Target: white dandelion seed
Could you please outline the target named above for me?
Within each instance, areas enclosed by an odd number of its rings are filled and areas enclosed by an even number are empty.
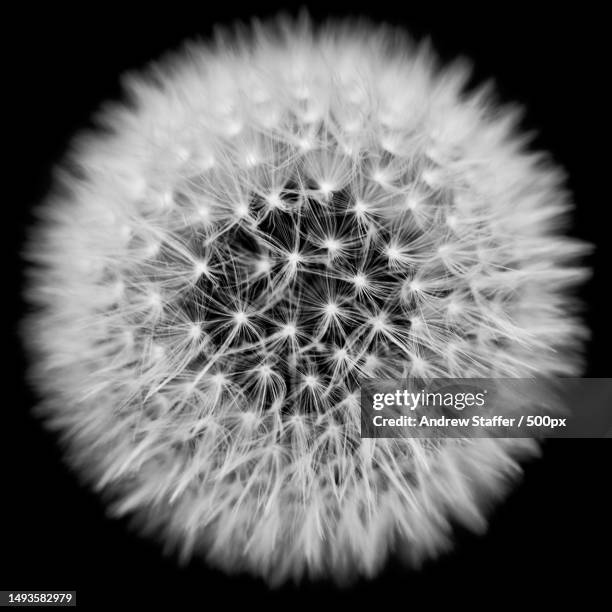
[[[488,90],[464,91],[470,72],[463,63],[437,68],[428,48],[414,46],[396,31],[349,22],[317,30],[304,22],[279,21],[210,45],[196,44],[126,81],[131,104],[106,110],[103,123],[113,129],[81,136],[59,179],[63,188],[40,208],[42,218],[29,243],[30,274],[27,297],[38,308],[27,320],[27,342],[33,353],[33,378],[41,393],[44,419],[63,434],[74,464],[93,485],[108,492],[115,514],[129,514],[188,559],[193,553],[229,570],[242,568],[276,582],[306,574],[339,577],[377,572],[391,548],[414,564],[447,548],[453,521],[480,529],[487,501],[503,491],[507,479],[520,473],[518,458],[537,449],[534,441],[514,439],[378,440],[360,439],[359,377],[576,375],[580,366],[574,356],[584,333],[568,290],[585,276],[576,263],[585,246],[558,233],[559,221],[571,207],[562,172],[543,155],[528,150],[513,108],[495,109]]]

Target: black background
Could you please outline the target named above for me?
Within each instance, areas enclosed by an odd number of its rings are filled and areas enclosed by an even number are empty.
[[[114,8],[105,3],[92,8],[62,12],[56,7],[47,13],[32,7],[4,20],[3,41],[9,43],[3,57],[4,98],[11,108],[5,116],[3,145],[9,159],[3,202],[3,275],[10,282],[3,301],[9,312],[4,406],[2,485],[0,589],[77,589],[80,607],[147,604],[186,610],[221,605],[214,600],[258,606],[265,603],[331,605],[361,603],[406,607],[450,603],[496,604],[513,600],[527,604],[535,597],[549,604],[572,592],[584,600],[609,592],[612,505],[609,500],[611,440],[554,440],[546,443],[542,459],[528,463],[523,481],[491,515],[490,530],[482,537],[458,531],[458,544],[452,553],[414,573],[392,563],[373,581],[360,581],[342,591],[327,583],[287,586],[270,592],[261,581],[244,576],[229,577],[195,562],[183,568],[161,555],[156,545],[130,534],[125,522],[106,520],[103,505],[62,465],[60,447],[27,413],[36,400],[23,381],[24,362],[15,331],[24,306],[20,298],[21,270],[19,254],[32,205],[44,197],[50,185],[52,166],[63,154],[74,131],[89,125],[89,117],[101,101],[121,95],[118,76],[127,69],[136,69],[188,37],[210,35],[214,23],[274,14],[282,5],[253,4],[248,9],[220,2],[194,10],[173,2],[129,12],[127,5]],[[501,99],[518,101],[528,108],[523,128],[537,130],[536,146],[548,149],[567,170],[577,206],[572,233],[598,245],[589,261],[596,273],[581,293],[588,307],[585,316],[594,336],[587,346],[588,377],[612,376],[607,353],[611,338],[608,317],[609,213],[609,116],[604,84],[608,78],[603,14],[580,2],[579,8],[539,11],[532,5],[490,3],[490,8],[417,3],[408,8],[380,2],[342,6],[333,2],[310,7],[314,19],[353,14],[408,27],[417,38],[429,35],[443,60],[465,55],[475,61],[475,83],[494,77]]]

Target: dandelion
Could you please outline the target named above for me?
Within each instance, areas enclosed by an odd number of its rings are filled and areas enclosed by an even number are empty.
[[[40,207],[40,220],[29,241],[30,275],[26,295],[35,309],[24,324],[32,356],[32,377],[42,396],[41,415],[65,440],[74,466],[95,487],[106,491],[115,515],[129,514],[185,558],[196,554],[229,571],[244,569],[277,583],[291,577],[374,575],[393,549],[412,564],[436,555],[450,546],[452,521],[481,529],[488,499],[497,497],[520,471],[519,460],[537,449],[534,441],[517,439],[361,439],[358,386],[361,378],[571,375],[580,371],[575,353],[585,332],[568,291],[586,275],[577,262],[586,246],[558,233],[559,221],[571,207],[562,172],[545,155],[530,151],[518,126],[519,112],[510,107],[496,108],[488,90],[466,91],[469,69],[463,62],[440,68],[429,48],[414,45],[400,32],[349,22],[318,30],[305,21],[279,20],[210,44],[197,43],[126,80],[129,105],[118,104],[104,112],[105,130],[80,136],[57,180],[63,186]]]

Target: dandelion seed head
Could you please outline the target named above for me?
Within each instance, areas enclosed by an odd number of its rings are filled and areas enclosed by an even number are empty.
[[[296,335],[298,330],[297,329],[296,325],[292,323],[286,323],[288,324],[284,324],[281,328],[283,334],[287,336],[294,336]]]
[[[339,240],[332,238],[327,238],[323,243],[326,249],[332,253],[336,253],[342,249],[342,244]]]
[[[569,292],[586,274],[577,262],[587,247],[559,233],[559,221],[572,206],[559,168],[530,151],[509,106],[498,109],[487,90],[466,91],[470,74],[463,64],[440,70],[430,49],[414,45],[405,34],[352,22],[319,30],[305,23],[282,20],[231,35],[232,42],[195,43],[128,81],[130,103],[104,111],[105,130],[77,140],[67,165],[79,170],[61,174],[62,189],[42,205],[43,218],[33,231],[28,250],[31,272],[27,295],[36,310],[25,322],[34,378],[44,400],[39,411],[49,425],[63,432],[75,465],[93,486],[108,491],[114,515],[132,515],[185,558],[198,555],[229,571],[242,568],[276,582],[307,575],[375,575],[392,549],[412,564],[439,554],[449,545],[453,520],[481,529],[488,500],[498,497],[522,456],[536,450],[535,441],[514,439],[372,440],[360,438],[359,382],[363,377],[577,375],[583,329]]]
[[[195,262],[194,268],[194,272],[195,276],[199,278],[200,276],[204,275],[208,275],[210,272],[208,262],[204,260],[199,260]]]
[[[304,376],[304,383],[307,387],[311,388],[315,388],[319,387],[319,382],[320,384],[319,378],[315,375],[311,374],[307,374],[309,375]]]
[[[358,273],[352,277],[352,281],[357,288],[361,289],[365,288],[368,284],[368,279],[366,275],[360,272],[361,273]]]
[[[401,249],[397,243],[390,243],[384,247],[384,252],[390,261],[397,260],[401,259],[402,255]]]
[[[248,217],[249,213],[249,209],[248,204],[247,204],[243,202],[239,202],[236,206],[235,210],[236,214],[239,218],[244,218]]]
[[[347,359],[348,355],[348,351],[344,348],[338,348],[334,351],[333,355],[334,359],[339,360],[343,360]]]
[[[194,322],[189,324],[188,333],[190,338],[196,340],[200,338],[202,334],[202,329],[200,324],[196,322]]]
[[[243,325],[247,323],[248,322],[248,318],[247,314],[243,311],[238,311],[233,314],[233,318],[237,325]]]
[[[314,147],[313,141],[309,138],[300,138],[298,142],[299,149],[302,151],[308,151]]]
[[[294,267],[295,267],[303,261],[303,257],[301,253],[297,251],[293,251],[289,253],[286,255],[288,262]]]
[[[268,195],[266,199],[268,204],[270,208],[282,208],[283,204],[282,200],[279,194],[277,193],[272,193]]]
[[[324,181],[319,185],[319,189],[324,198],[328,198],[333,192],[334,191],[334,187],[332,183]]]
[[[338,315],[340,312],[340,308],[339,306],[336,302],[332,301],[328,301],[324,306],[324,311],[326,315],[333,316]]]

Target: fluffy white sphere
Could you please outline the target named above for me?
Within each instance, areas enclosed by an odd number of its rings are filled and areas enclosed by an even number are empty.
[[[28,294],[37,311],[27,320],[27,341],[33,352],[33,377],[43,397],[41,408],[48,424],[61,431],[75,467],[94,485],[108,494],[113,512],[138,516],[141,526],[187,557],[195,553],[231,570],[243,568],[277,582],[303,573],[341,576],[375,573],[392,548],[412,563],[437,554],[449,544],[452,520],[482,528],[487,504],[520,469],[516,459],[537,449],[534,441],[514,439],[360,439],[359,378],[572,375],[579,370],[574,354],[584,330],[574,314],[568,288],[585,275],[575,263],[584,246],[559,234],[559,223],[570,206],[561,171],[542,154],[530,151],[517,127],[518,111],[494,104],[489,90],[464,91],[470,69],[462,62],[440,69],[428,47],[412,45],[403,33],[354,22],[313,29],[305,22],[280,21],[228,36],[211,45],[193,44],[125,81],[130,103],[108,106],[101,115],[101,129],[81,136],[57,179],[62,187],[40,209],[42,218],[28,245],[32,263]]]

